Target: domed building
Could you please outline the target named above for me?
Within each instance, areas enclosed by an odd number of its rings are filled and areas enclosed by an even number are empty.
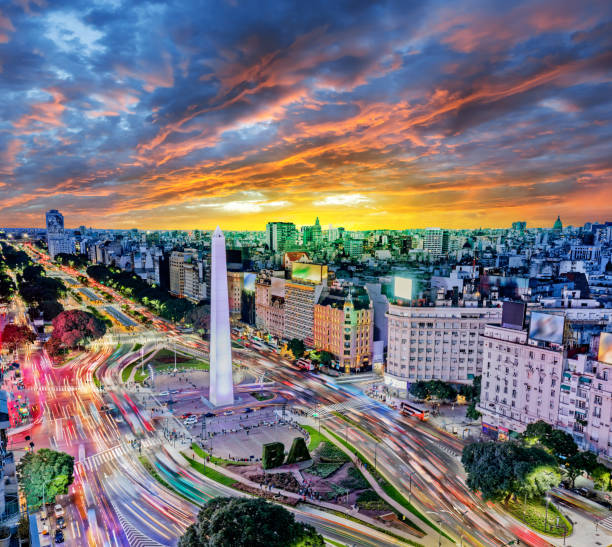
[[[559,235],[562,231],[563,227],[562,222],[560,218],[560,216],[559,215],[553,226],[552,231],[554,234]]]

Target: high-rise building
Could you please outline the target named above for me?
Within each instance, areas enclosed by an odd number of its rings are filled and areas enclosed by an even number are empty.
[[[229,313],[225,239],[222,231],[217,227],[211,238],[211,308],[210,325],[211,329],[210,340],[210,402],[216,406],[232,405],[234,401],[232,371],[232,360]]]
[[[241,313],[242,303],[243,281],[244,272],[238,271],[228,271],[227,277],[228,283],[229,306],[230,314],[233,315],[237,315]]]
[[[314,309],[324,291],[324,285],[305,282],[290,281],[288,280],[285,285],[285,307],[284,338],[290,340],[296,338],[302,340],[307,344],[313,344]]]
[[[294,247],[296,243],[297,235],[297,231],[294,223],[288,222],[269,222],[266,227],[266,242],[272,251],[282,253]]]
[[[279,338],[284,337],[285,315],[285,279],[279,276],[285,273],[281,271],[277,272],[278,276],[272,275],[276,272],[264,271],[258,275],[255,286],[255,296],[256,326]]]
[[[65,233],[64,224],[64,217],[58,210],[51,209],[46,214],[47,241],[49,254],[52,260],[59,253],[71,254],[75,252],[75,241]]]
[[[403,393],[410,383],[422,380],[440,379],[445,381],[468,383],[482,371],[483,337],[486,323],[501,323],[502,308],[458,307],[414,307],[390,304],[388,314],[388,336],[387,367],[385,375],[385,383]]]
[[[373,336],[373,310],[371,305],[366,306],[360,301],[354,302],[350,295],[341,298],[330,296],[322,299],[320,304],[315,305],[314,312],[314,348],[332,353],[339,363],[340,369],[347,373],[358,372],[371,369],[372,362]]]
[[[185,249],[182,251],[173,251],[170,256],[169,265],[169,288],[171,293],[181,297],[185,295],[185,271],[186,267],[191,269],[194,261],[197,260],[198,254],[197,249]],[[190,275],[190,279],[191,287],[193,287],[193,283],[194,275]],[[195,293],[200,292],[196,290]]]
[[[16,525],[20,515],[20,508],[17,477],[15,473],[15,465],[13,452],[7,450],[8,439],[7,432],[11,427],[8,404],[9,399],[9,395],[5,390],[0,390],[0,477],[3,479],[0,482],[0,513],[2,516],[4,525],[11,527]]]
[[[448,231],[437,228],[428,228],[425,230],[423,246],[424,250],[430,252],[432,256],[439,257],[448,252],[449,236]]]
[[[527,222],[523,221],[512,222],[512,230],[517,231],[522,233],[526,230]]]

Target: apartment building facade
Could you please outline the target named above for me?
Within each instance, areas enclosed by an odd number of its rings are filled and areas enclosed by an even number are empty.
[[[468,383],[482,371],[483,334],[488,323],[500,323],[502,307],[414,307],[391,304],[387,313],[388,325],[387,365],[385,373],[385,383],[402,397],[408,389],[410,383],[422,380],[438,379],[450,382]]]
[[[325,299],[314,307],[314,348],[332,353],[338,361],[340,369],[347,373],[369,370],[372,364],[374,319],[372,306],[364,307],[356,306],[349,296],[342,302],[332,299]]]
[[[284,338],[288,340],[296,338],[302,340],[307,344],[313,345],[314,323],[314,309],[326,289],[326,285],[303,282],[292,281],[287,280],[285,284],[285,305]]]

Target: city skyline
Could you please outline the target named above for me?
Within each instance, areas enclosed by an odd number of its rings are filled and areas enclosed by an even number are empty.
[[[218,224],[229,230],[264,228],[266,220],[284,219],[308,226],[316,216],[349,229],[506,227],[514,220],[526,220],[530,226],[550,226],[558,214],[566,224],[579,225],[591,219],[606,219],[611,211],[609,84],[611,7],[607,3],[524,2],[505,6],[477,1],[450,7],[438,2],[403,4],[302,7],[288,3],[249,8],[227,4],[207,11],[186,3],[142,4],[130,11],[119,3],[92,6],[74,1],[58,7],[21,2],[3,6],[0,15],[2,130],[0,134],[0,215],[7,226],[40,225],[45,211],[55,207],[71,218],[71,224],[150,229],[209,229]]]

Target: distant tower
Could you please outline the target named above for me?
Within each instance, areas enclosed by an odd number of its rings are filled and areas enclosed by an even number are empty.
[[[211,283],[210,358],[210,391],[209,398],[212,404],[216,406],[232,405],[234,401],[232,373],[232,365],[227,274],[225,239],[222,231],[217,227],[212,237],[211,244],[212,251],[211,255]]]
[[[561,234],[563,227],[560,217],[559,215],[558,217],[554,224],[552,229],[553,233],[558,234],[556,235]]]

